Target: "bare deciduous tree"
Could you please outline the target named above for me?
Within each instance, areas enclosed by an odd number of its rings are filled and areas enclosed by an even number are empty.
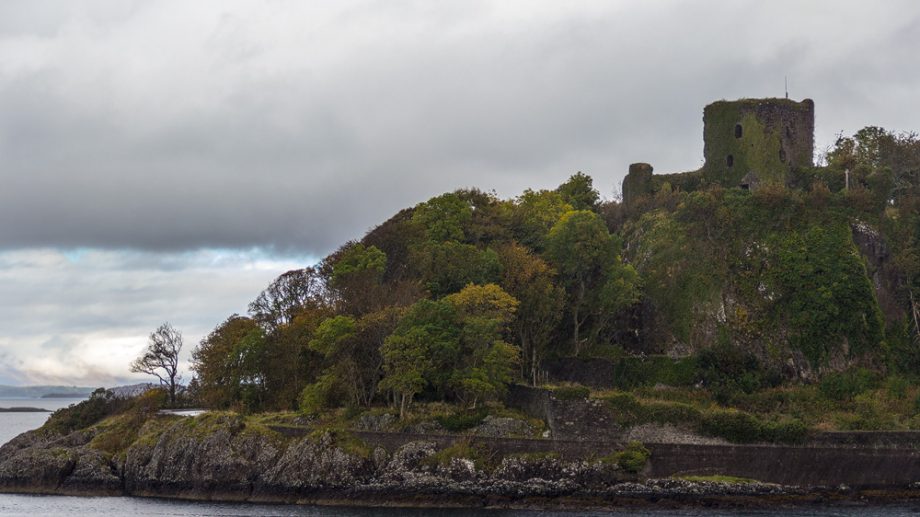
[[[130,371],[136,373],[143,373],[155,376],[160,380],[160,384],[166,387],[169,393],[170,404],[175,404],[177,383],[180,379],[178,372],[179,353],[183,344],[181,332],[174,328],[168,322],[163,324],[150,334],[147,348],[142,355],[133,361],[130,366]]]
[[[311,306],[321,306],[325,303],[326,289],[325,282],[319,271],[312,267],[289,271],[276,278],[249,306],[249,311],[253,318],[257,322],[269,333],[273,332],[282,326],[289,323],[305,308]]]

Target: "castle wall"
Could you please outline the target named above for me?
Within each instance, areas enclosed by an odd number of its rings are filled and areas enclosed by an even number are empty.
[[[666,183],[671,190],[678,190],[686,192],[692,192],[699,188],[702,178],[699,171],[654,175],[652,165],[645,163],[635,163],[630,165],[629,172],[623,181],[622,188],[623,201],[628,204],[643,197],[653,195],[661,190]]]
[[[800,487],[837,487],[842,484],[855,488],[906,488],[920,479],[920,452],[914,448],[862,447],[758,445],[720,445],[645,443],[652,455],[641,475],[654,478],[689,475],[726,475]],[[555,453],[567,460],[596,458],[624,448],[624,441],[508,438],[475,437],[456,435],[355,432],[356,436],[369,445],[383,448],[391,453],[407,443],[419,441],[433,442],[440,449],[471,440],[487,448],[498,457],[518,454]]]
[[[812,166],[814,143],[814,103],[809,99],[797,102],[786,99],[744,99],[737,101],[718,101],[707,106],[704,110],[704,158],[703,177],[707,183],[717,183],[727,187],[738,187],[749,173],[753,173],[760,182],[775,182],[784,183],[789,171],[795,167]]]

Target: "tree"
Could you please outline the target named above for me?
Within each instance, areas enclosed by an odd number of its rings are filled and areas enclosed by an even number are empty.
[[[514,371],[520,360],[520,349],[504,341],[503,337],[517,309],[518,301],[495,284],[479,285],[470,284],[459,292],[445,297],[443,302],[452,306],[457,315],[460,340],[450,365],[451,369],[450,386],[459,400],[475,407],[479,401],[493,399],[503,394],[506,386],[513,378]]]
[[[162,385],[168,389],[170,403],[175,405],[177,384],[180,379],[178,371],[179,355],[183,342],[181,333],[167,322],[163,324],[150,334],[147,348],[142,355],[133,361],[130,366],[130,371],[134,373],[143,373],[157,377]]]
[[[360,315],[385,306],[391,290],[381,284],[387,261],[386,255],[376,246],[367,246],[358,242],[349,242],[336,253],[336,259],[332,267],[330,285],[336,296],[336,307],[349,314]]]
[[[463,241],[465,237],[465,229],[471,220],[473,213],[470,203],[458,193],[448,193],[433,198],[424,203],[420,203],[414,210],[412,217],[412,223],[423,229],[428,240],[435,242],[452,241]]]
[[[266,398],[275,393],[267,387],[270,373],[275,373],[270,364],[268,354],[270,350],[266,334],[260,327],[256,327],[236,342],[231,354],[232,359],[237,371],[240,393],[240,401],[244,409],[251,412],[264,409]]]
[[[561,318],[565,300],[565,292],[554,284],[555,272],[539,257],[531,253],[524,247],[516,243],[499,247],[498,251],[502,264],[503,273],[501,287],[520,302],[511,327],[513,333],[521,345],[522,359],[522,377],[527,378],[535,385],[538,381],[539,364],[549,344],[554,331]]]
[[[274,332],[280,327],[292,321],[300,312],[309,307],[315,307],[325,305],[327,295],[325,281],[319,271],[312,267],[289,271],[276,278],[249,306],[249,311],[255,321],[263,327],[269,333]]]
[[[623,264],[618,254],[618,245],[598,215],[593,212],[583,210],[566,213],[550,232],[548,239],[547,254],[557,269],[567,294],[573,332],[574,354],[578,355],[584,345],[581,330],[590,317],[595,316],[595,337],[611,314],[638,300],[638,276],[631,266]]]
[[[428,242],[416,249],[413,258],[415,267],[432,297],[437,298],[457,292],[470,283],[483,284],[499,281],[501,272],[501,264],[495,251],[490,248],[482,250],[472,245],[454,241]]]
[[[369,377],[361,368],[360,356],[371,351],[361,350],[358,335],[358,323],[352,316],[339,316],[326,319],[314,332],[314,337],[309,343],[310,349],[321,354],[329,364],[320,381],[327,385],[340,384],[349,395],[354,406],[370,405],[375,390],[365,385],[369,383],[376,383],[375,372]]]
[[[200,399],[207,407],[218,408],[227,408],[241,399],[241,380],[244,375],[240,359],[238,345],[251,333],[260,330],[257,324],[250,318],[234,314],[215,328],[212,332],[201,341],[192,354],[192,368],[197,374],[200,386]]]
[[[596,211],[598,207],[599,197],[599,193],[593,187],[593,179],[580,171],[573,175],[556,189],[575,210],[585,210]]]
[[[522,195],[517,198],[512,214],[512,224],[515,236],[518,241],[533,250],[540,252],[545,248],[545,240],[548,233],[558,220],[566,213],[573,210],[572,205],[567,202],[565,197],[560,192],[544,190],[534,191],[529,189],[524,191]]]
[[[444,371],[444,367],[451,368],[459,345],[459,330],[456,323],[457,315],[452,306],[444,302],[423,299],[411,306],[405,315],[399,322],[394,332],[385,339],[381,351],[384,361],[385,376],[380,383],[380,388],[391,391],[397,399],[400,410],[400,417],[404,417],[414,397],[430,384],[443,393],[443,387],[449,379],[451,370]]]

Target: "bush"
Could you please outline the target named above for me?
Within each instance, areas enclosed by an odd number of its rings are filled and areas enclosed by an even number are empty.
[[[86,428],[110,416],[123,412],[132,406],[132,400],[123,398],[115,397],[113,391],[100,388],[93,392],[87,400],[58,410],[53,413],[43,427],[50,430],[64,434],[77,430]]]
[[[488,414],[488,410],[484,408],[475,410],[458,412],[450,415],[437,416],[435,420],[443,427],[449,431],[454,432],[460,432],[480,425]]]
[[[636,441],[631,441],[624,450],[613,454],[601,460],[603,461],[614,462],[625,471],[631,473],[638,473],[644,468],[651,455],[650,451],[640,442]]]
[[[140,420],[144,420],[151,415],[166,407],[168,403],[168,392],[162,388],[150,389],[133,399],[131,406],[131,410]]]
[[[911,385],[909,380],[900,376],[894,375],[889,377],[885,382],[885,388],[888,392],[889,396],[897,400],[901,400],[906,398]]]
[[[333,375],[327,374],[319,377],[317,381],[304,387],[301,393],[298,401],[301,412],[308,414],[314,414],[334,405],[333,401],[335,388],[335,383],[336,379]]]
[[[723,343],[701,351],[698,357],[698,375],[706,387],[710,389],[715,399],[722,404],[727,404],[740,394],[750,394],[764,388],[778,386],[782,380],[780,372],[764,364],[752,353],[729,343]]]
[[[700,431],[708,435],[723,438],[734,443],[749,443],[762,440],[761,425],[759,421],[750,414],[734,410],[725,410],[717,409],[704,414],[700,426]]]
[[[645,414],[643,405],[636,397],[629,393],[619,392],[604,397],[604,401],[614,410],[614,417],[617,423],[625,426],[643,423],[645,419]]]
[[[858,395],[853,399],[854,413],[838,416],[838,424],[842,428],[848,430],[888,430],[900,428],[898,417],[886,406],[885,402],[873,392]]]
[[[763,440],[776,443],[795,444],[803,443],[807,438],[809,433],[809,429],[801,420],[795,419],[788,419],[775,422],[769,422],[762,425],[761,432]]]
[[[864,368],[857,368],[841,372],[828,374],[820,381],[819,388],[820,392],[828,399],[838,401],[842,401],[849,400],[862,393],[874,387],[877,382],[877,378],[874,373]]]

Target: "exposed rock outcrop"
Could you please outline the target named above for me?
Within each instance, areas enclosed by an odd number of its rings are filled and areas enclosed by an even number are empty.
[[[37,431],[24,434],[0,449],[0,490],[54,493],[118,493],[204,499],[282,501],[286,502],[334,498],[411,498],[441,496],[521,498],[535,496],[543,497],[603,491],[635,476],[622,472],[615,464],[598,460],[563,460],[558,457],[521,455],[490,459],[490,467],[477,466],[475,459],[441,454],[438,444],[428,441],[408,441],[390,453],[380,447],[371,447],[346,433],[320,432],[297,438],[289,438],[263,427],[246,425],[241,417],[233,415],[214,415],[204,418],[178,419],[155,437],[143,435],[122,454],[109,455],[93,447],[94,431],[80,431],[61,436]],[[503,434],[533,431],[527,423],[507,417],[484,421],[477,432]]]
[[[652,459],[638,468],[621,468],[614,442],[545,440],[448,435],[418,436],[404,433],[311,431],[297,435],[277,432],[253,420],[230,414],[211,414],[195,418],[157,417],[126,450],[111,454],[97,449],[106,431],[87,430],[58,435],[46,430],[27,432],[0,448],[0,492],[100,495],[137,495],[209,500],[412,505],[515,506],[602,506],[612,504],[646,503],[663,498],[690,503],[746,500],[748,505],[762,503],[770,498],[809,497],[816,491],[761,482],[719,482],[719,477],[689,481],[678,479],[643,479],[647,476],[696,475],[762,473],[764,479],[791,474],[811,486],[838,479],[865,483],[890,476],[889,485],[903,491],[915,477],[920,451],[892,448],[777,447],[697,444],[692,436],[681,444],[649,444]],[[656,432],[673,437],[674,429],[645,429],[646,434]],[[844,497],[857,497],[858,491],[848,490]],[[855,472],[854,465],[865,465],[865,472]]]

